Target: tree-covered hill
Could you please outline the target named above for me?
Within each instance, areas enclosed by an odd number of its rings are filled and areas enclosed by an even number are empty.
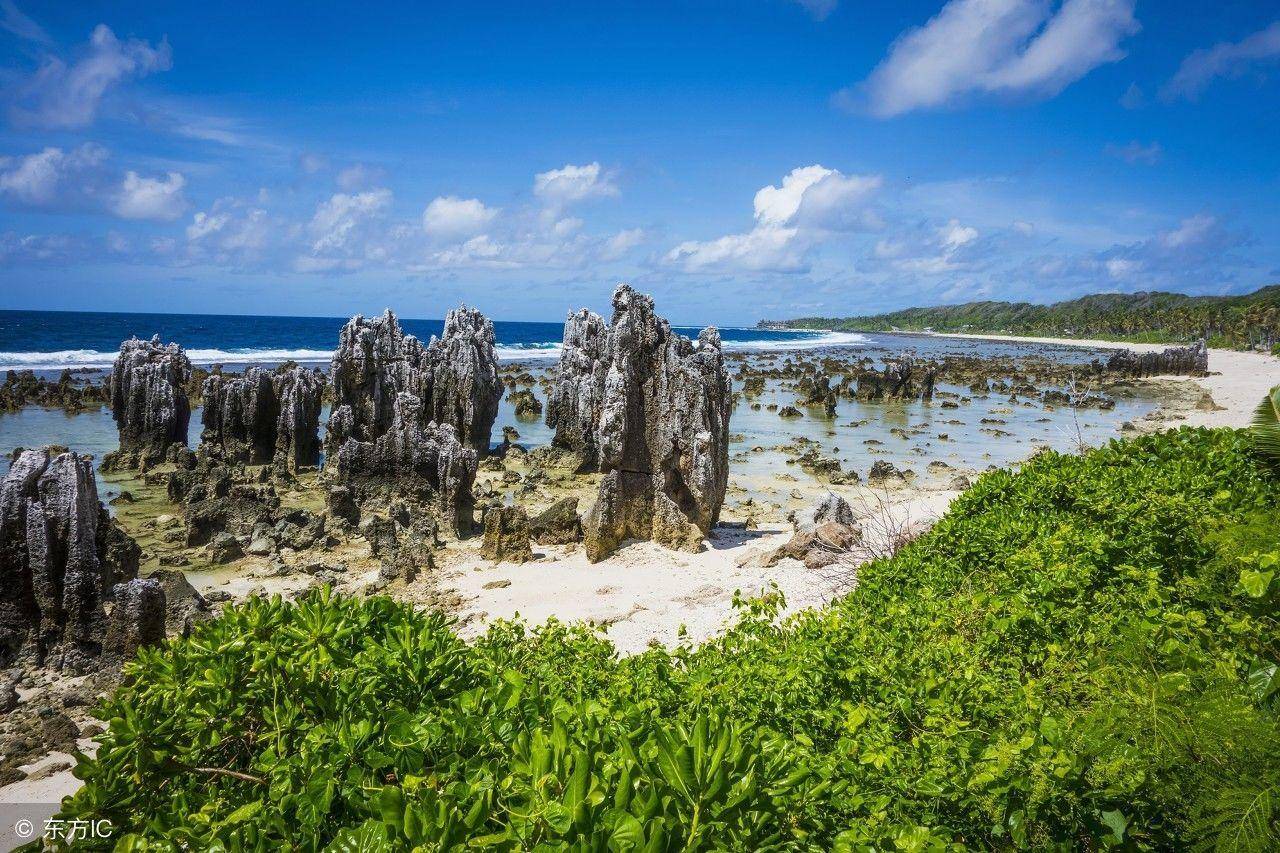
[[[1082,337],[1161,342],[1206,338],[1214,345],[1243,347],[1280,342],[1280,285],[1269,285],[1249,294],[1236,296],[1191,296],[1169,292],[1102,293],[1047,305],[1018,302],[979,301],[947,306],[911,308],[884,314],[837,318],[810,317],[778,322],[766,321],[760,325],[862,331],[918,331],[1000,333],[1035,336]]]

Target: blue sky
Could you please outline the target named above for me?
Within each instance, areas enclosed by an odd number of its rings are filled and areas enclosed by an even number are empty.
[[[655,294],[664,313],[678,322],[752,323],[763,317],[845,314],[984,298],[1050,301],[1096,291],[1244,292],[1280,280],[1280,8],[1273,2],[1173,0],[970,0],[876,3],[835,0],[747,0],[743,2],[262,4],[251,13],[232,4],[0,2],[0,308],[335,315],[393,307],[406,316],[436,317],[463,300],[499,319],[559,320],[573,306],[604,307],[614,282],[625,280]]]

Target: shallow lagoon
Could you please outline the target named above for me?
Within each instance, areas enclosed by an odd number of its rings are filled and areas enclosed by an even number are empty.
[[[838,458],[843,466],[864,476],[875,461],[882,458],[903,469],[913,469],[927,482],[926,465],[937,459],[955,468],[979,471],[1020,461],[1042,446],[1064,451],[1076,448],[1080,442],[1096,446],[1115,436],[1122,421],[1139,419],[1157,407],[1153,399],[1117,397],[1114,411],[1049,409],[1036,403],[1009,402],[1006,395],[993,394],[953,408],[943,408],[941,397],[926,403],[862,403],[841,399],[833,419],[819,409],[803,409],[804,417],[784,420],[766,406],[794,404],[794,394],[771,380],[758,400],[739,400],[732,417],[731,468],[734,479],[750,493],[785,473],[801,479],[809,476],[788,462],[793,454],[778,448],[802,437],[815,441],[824,456]],[[116,430],[107,409],[71,415],[59,410],[29,409],[0,416],[0,450],[58,443],[99,458],[116,447]],[[892,356],[907,351],[936,358],[951,353],[984,356],[1049,356],[1064,362],[1084,364],[1100,354],[1089,348],[1023,344],[903,335],[869,335],[863,346],[803,351],[806,357]],[[549,443],[553,432],[540,420],[519,420],[504,395],[492,436],[499,443],[506,425],[519,430],[521,446],[532,447]],[[535,376],[555,365],[552,359],[528,360],[522,360]],[[200,409],[193,411],[189,436],[190,446],[199,444]],[[100,492],[109,500],[119,488],[100,480]],[[968,390],[940,383],[937,389],[970,396]],[[780,352],[758,352],[760,359],[778,359]],[[0,459],[0,474],[8,469],[8,458]],[[535,385],[535,392],[545,405],[544,392]],[[942,471],[936,477],[948,480],[952,472]],[[753,411],[750,402],[760,402],[761,408]]]

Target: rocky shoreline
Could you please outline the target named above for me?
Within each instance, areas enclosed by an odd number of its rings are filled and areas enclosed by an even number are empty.
[[[400,331],[394,315],[354,319],[344,328],[328,374],[293,366],[197,377],[179,346],[154,340],[126,342],[105,393],[120,431],[120,451],[103,460],[103,479],[121,492],[94,522],[137,548],[135,569],[122,571],[100,556],[91,575],[100,599],[83,618],[75,646],[123,660],[138,646],[182,633],[234,601],[271,594],[292,597],[321,584],[355,595],[381,593],[455,614],[465,635],[507,616],[593,620],[626,652],[710,636],[732,615],[734,593],[777,584],[792,609],[819,604],[856,581],[856,566],[917,536],[982,470],[945,461],[949,420],[981,404],[980,431],[995,442],[1008,439],[1006,418],[1103,412],[1140,396],[1157,407],[1125,429],[1152,430],[1222,409],[1200,382],[1213,381],[1203,348],[1066,365],[1047,357],[878,360],[858,351],[725,353],[713,328],[694,342],[673,333],[646,296],[621,287],[610,323],[588,311],[570,314],[557,367],[497,362],[491,324],[470,308],[451,313],[441,338],[424,344]],[[61,772],[31,763],[50,750],[80,748],[101,724],[88,714],[94,696],[112,688],[119,663],[85,677],[82,665],[49,665],[50,656],[25,654],[16,640],[0,695],[9,712],[0,728],[0,782],[21,784]],[[861,468],[828,439],[860,427],[837,416],[850,403],[880,407],[903,424],[862,438]],[[87,461],[71,452],[28,451],[9,468],[15,496],[28,468],[76,470],[83,491]],[[490,439],[503,397],[520,423],[544,417],[554,436],[546,446],[523,445],[518,426],[504,426],[499,444]],[[743,418],[775,419],[784,441],[746,447],[732,428],[735,407]],[[73,399],[65,374],[53,395],[19,377],[26,404]],[[33,543],[24,523],[5,532],[5,571],[32,560],[12,556],[16,542]],[[884,441],[900,442],[920,459],[911,467],[877,456]],[[185,446],[194,400],[203,401],[199,447]],[[324,404],[331,406],[321,457],[320,420]],[[1197,378],[1149,378],[1165,370],[1196,374]],[[924,404],[931,416],[923,420],[905,413]]]

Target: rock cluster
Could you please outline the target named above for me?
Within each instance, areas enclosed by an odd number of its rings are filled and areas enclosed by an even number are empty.
[[[0,666],[23,663],[73,672],[88,671],[104,653],[117,657],[133,652],[138,644],[164,638],[164,604],[161,596],[157,623],[149,592],[139,588],[136,578],[139,552],[135,543],[115,527],[98,497],[90,459],[71,452],[53,453],[47,448],[21,452],[0,485]],[[114,592],[125,595],[124,606],[118,600],[109,621],[103,604]]]
[[[70,369],[64,369],[56,381],[37,377],[32,370],[7,371],[4,383],[0,385],[0,411],[16,412],[29,405],[63,409],[69,412],[76,412],[91,408],[97,409],[109,401],[109,385],[90,381],[78,382]]]
[[[932,364],[918,365],[911,356],[904,356],[899,360],[886,363],[883,372],[868,368],[857,372],[856,400],[863,401],[932,399],[937,373]]]
[[[397,496],[431,507],[457,536],[470,532],[474,503],[472,488],[480,454],[487,453],[502,389],[498,379],[492,322],[475,310],[464,307],[448,312],[442,337],[423,346],[413,335],[405,335],[391,311],[371,321],[357,315],[343,327],[331,371],[335,397],[326,435],[327,464],[358,501]]]
[[[604,473],[596,502],[583,523],[586,555],[593,562],[608,556],[627,538],[650,539],[671,547],[696,550],[717,520],[724,499],[728,474],[728,427],[732,404],[731,383],[715,328],[704,329],[696,343],[671,331],[667,321],[655,315],[652,299],[620,284],[613,295],[613,321],[606,327],[601,318],[586,311],[568,316],[558,374],[549,398],[547,422],[556,429],[555,445],[577,451],[585,465]]]
[[[250,366],[241,377],[217,373],[210,375],[203,384],[202,448],[223,461],[251,465],[275,464],[286,472],[314,466],[319,462],[318,426],[325,380],[321,371],[305,369],[294,365],[273,372]]]
[[[119,431],[119,450],[104,459],[104,468],[129,468],[148,465],[163,460],[173,445],[186,446],[191,407],[184,387],[191,374],[191,364],[181,347],[174,342],[163,346],[158,335],[147,341],[134,338],[123,342],[113,366],[109,384],[112,414]]]
[[[1208,371],[1208,352],[1205,342],[1201,340],[1187,347],[1171,347],[1159,352],[1137,353],[1128,349],[1117,350],[1108,360],[1105,366],[1106,371],[1132,377],[1145,377],[1157,375],[1205,375]],[[1095,368],[1101,363],[1095,362]]]
[[[817,570],[848,560],[856,547],[863,541],[863,531],[854,518],[852,509],[845,499],[829,492],[825,500],[798,519],[796,531],[789,541],[774,551],[766,560],[765,564],[770,567],[784,558],[791,558],[804,563],[807,568]]]
[[[456,535],[468,535],[473,523],[474,500],[472,489],[478,465],[477,451],[461,445],[451,426],[429,422],[423,424],[421,400],[410,393],[401,392],[395,398],[391,419],[384,430],[371,440],[346,439],[338,448],[332,464],[338,480],[349,488],[358,501],[387,500],[396,497],[432,508],[437,519]]]
[[[330,377],[334,387],[334,404],[326,439],[327,452],[334,455],[347,439],[370,442],[389,430],[394,419],[397,396],[405,392],[419,398],[418,416],[423,427],[429,422],[451,426],[460,442],[482,454],[489,450],[491,430],[503,389],[498,379],[492,322],[473,309],[464,307],[448,312],[441,339],[434,338],[425,346],[414,336],[405,334],[390,309],[378,318],[353,317],[342,329],[338,348],[333,357]]]

